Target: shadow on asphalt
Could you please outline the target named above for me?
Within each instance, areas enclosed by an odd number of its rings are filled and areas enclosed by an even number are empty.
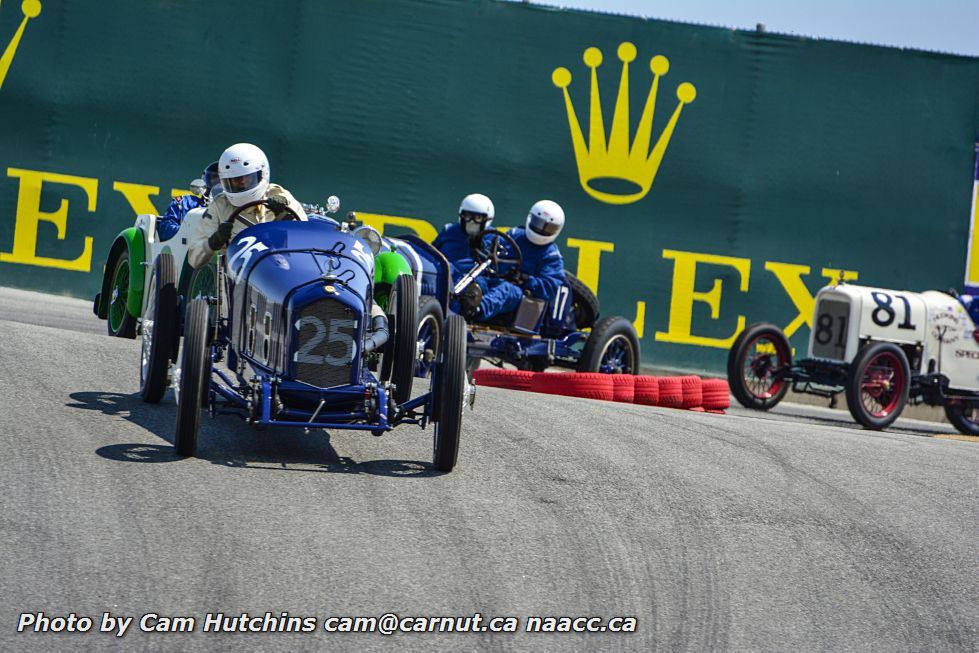
[[[855,422],[848,412],[835,411],[839,414],[826,415],[799,405],[788,406],[784,405],[777,409],[767,412],[759,411],[738,407],[728,412],[733,415],[754,419],[759,419],[771,421],[781,421],[787,423],[806,423],[823,425],[871,434],[892,434],[913,435],[926,437],[944,434],[956,432],[946,424],[936,423],[932,426],[920,424],[913,426],[903,422],[900,417],[893,425],[881,430],[868,429]]]
[[[202,419],[197,458],[231,468],[331,473],[364,474],[394,477],[421,478],[443,476],[427,462],[404,460],[378,460],[358,462],[338,454],[330,442],[330,435],[321,430],[308,434],[298,428],[273,428],[260,430],[248,426],[235,417],[222,416],[215,419]],[[109,460],[131,463],[166,463],[184,460],[173,448],[173,431],[175,419],[175,407],[172,402],[155,405],[145,404],[138,393],[126,394],[107,392],[76,392],[69,395],[74,402],[65,405],[69,408],[99,411],[106,415],[122,418],[154,434],[169,444],[165,445],[139,443],[108,445],[95,450],[98,455]],[[365,433],[362,437],[374,437]]]

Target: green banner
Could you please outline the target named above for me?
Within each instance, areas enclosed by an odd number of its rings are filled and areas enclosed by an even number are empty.
[[[486,193],[496,203],[498,225],[521,225],[533,201],[552,198],[564,207],[569,221],[559,240],[569,268],[599,292],[603,314],[625,314],[641,331],[644,362],[669,367],[721,371],[729,344],[746,322],[771,321],[787,329],[797,350],[805,350],[814,291],[842,274],[868,284],[915,290],[953,286],[961,281],[968,247],[975,141],[979,130],[979,59],[572,11],[490,0],[213,2],[107,1],[92,4],[29,0],[0,4],[0,284],[85,297],[95,296],[112,238],[140,212],[158,212],[231,142],[253,141],[270,156],[272,178],[306,202],[338,194],[345,207],[394,232],[410,228],[428,237],[455,217],[460,198],[471,192]]]

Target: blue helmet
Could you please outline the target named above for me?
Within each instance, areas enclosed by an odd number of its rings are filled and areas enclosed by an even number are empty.
[[[218,162],[214,161],[205,168],[202,175],[202,178],[205,184],[205,193],[210,194],[212,187],[220,181],[218,169]]]

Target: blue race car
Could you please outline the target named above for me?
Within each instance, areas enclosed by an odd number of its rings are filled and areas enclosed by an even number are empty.
[[[552,366],[567,368],[581,372],[598,372],[612,374],[635,374],[639,372],[640,350],[638,337],[632,323],[624,317],[612,316],[599,319],[599,302],[591,290],[571,274],[566,272],[566,282],[550,302],[524,296],[516,311],[484,322],[473,322],[468,325],[467,369],[472,371],[483,359],[497,366],[509,364],[521,369],[540,371]],[[434,359],[439,336],[436,326],[443,313],[438,310],[446,305],[435,300],[448,290],[438,286],[445,281],[441,272],[447,264],[443,255],[415,236],[401,238],[413,249],[420,270],[421,292],[419,339],[419,372],[426,359]],[[521,268],[522,258],[519,246],[507,232],[491,229],[484,232],[480,247],[474,250],[477,265],[453,286],[451,296],[461,293],[480,275],[509,279]]]
[[[431,388],[413,398],[411,390],[417,362],[418,296],[415,276],[376,249],[375,244],[340,226],[335,220],[314,218],[307,222],[287,220],[251,225],[236,236],[217,263],[214,295],[190,297],[184,324],[180,361],[170,376],[177,396],[176,449],[181,455],[192,456],[196,452],[202,407],[211,415],[234,414],[255,425],[368,431],[378,436],[403,423],[434,424],[434,468],[450,472],[457,461],[463,406],[472,405],[475,388],[468,383],[465,366],[466,325],[461,316],[450,316],[441,326],[438,358],[431,360]],[[147,356],[165,361],[173,354],[173,332],[179,319],[173,258],[165,252],[155,259],[151,293],[164,301],[154,302],[149,342],[143,344]],[[436,264],[429,271],[440,307],[447,308],[449,267],[436,251],[422,242],[414,246]],[[247,222],[240,212],[258,202],[241,206],[229,219]]]

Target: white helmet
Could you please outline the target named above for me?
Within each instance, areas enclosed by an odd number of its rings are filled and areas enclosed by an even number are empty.
[[[539,245],[546,245],[555,241],[565,223],[565,215],[563,210],[556,202],[549,200],[540,200],[531,207],[526,223],[526,235],[530,242]]]
[[[224,193],[232,205],[239,207],[249,202],[263,199],[270,183],[270,167],[266,156],[262,150],[254,145],[246,143],[238,143],[227,148],[220,157],[218,162],[219,174]]]
[[[468,236],[476,236],[485,229],[490,228],[494,217],[494,206],[492,202],[486,195],[476,193],[468,195],[463,199],[459,210],[460,224]]]

